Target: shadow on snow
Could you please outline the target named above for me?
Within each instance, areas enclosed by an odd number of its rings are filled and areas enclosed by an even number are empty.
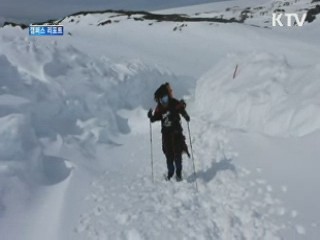
[[[222,159],[221,161],[217,162],[213,162],[211,166],[208,169],[199,171],[197,173],[197,177],[198,179],[202,179],[206,183],[211,181],[216,176],[218,172],[226,171],[229,170],[235,173],[236,173],[236,169],[234,165],[232,163],[232,159]],[[187,179],[188,182],[194,182],[194,176],[192,173]]]

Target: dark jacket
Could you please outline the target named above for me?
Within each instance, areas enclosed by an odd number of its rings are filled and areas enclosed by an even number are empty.
[[[150,118],[151,122],[158,121],[162,120],[161,121],[162,130],[160,131],[164,134],[172,132],[182,132],[181,122],[180,113],[185,119],[189,118],[189,117],[185,109],[186,105],[183,101],[179,101],[175,98],[171,98],[170,97],[169,102],[167,107],[165,107],[160,104],[158,104],[155,110],[154,115]]]
[[[158,104],[153,114],[150,119],[152,121],[150,122],[161,121],[162,143],[162,147],[163,151],[167,157],[175,156],[180,155],[184,152],[190,157],[187,146],[185,142],[185,138],[182,132],[183,130],[181,124],[181,120],[180,115],[182,115],[186,120],[190,118],[189,117],[185,109],[187,105],[183,101],[179,101],[174,98],[169,98],[168,106],[165,107],[160,104]]]

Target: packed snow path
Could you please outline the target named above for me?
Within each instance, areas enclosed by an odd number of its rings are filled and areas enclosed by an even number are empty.
[[[107,169],[103,175],[91,183],[92,192],[84,199],[93,206],[89,211],[82,213],[74,232],[81,239],[242,239],[281,239],[281,230],[295,227],[286,222],[284,206],[281,200],[273,197],[271,188],[265,180],[260,179],[252,180],[248,170],[237,167],[233,162],[234,153],[228,147],[226,143],[225,132],[208,124],[197,130],[194,137],[195,156],[198,174],[199,193],[195,190],[191,159],[184,157],[184,181],[179,183],[174,180],[167,182],[162,178],[165,171],[165,160],[160,150],[160,145],[158,128],[154,129],[155,140],[155,183],[152,183],[148,143],[148,132],[121,138],[122,146],[117,146],[108,150],[101,149],[100,155],[107,163]],[[194,120],[191,124],[198,125],[200,121]],[[209,133],[215,132],[215,136],[209,138]]]

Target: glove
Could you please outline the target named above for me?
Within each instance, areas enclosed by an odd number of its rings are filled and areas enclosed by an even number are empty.
[[[148,115],[147,115],[150,120],[152,117],[152,110],[151,108],[148,112]]]
[[[181,105],[182,103],[184,107],[186,107],[186,103],[182,98],[180,101]]]

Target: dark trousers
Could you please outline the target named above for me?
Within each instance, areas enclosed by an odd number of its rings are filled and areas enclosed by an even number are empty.
[[[182,159],[181,154],[177,154],[176,156],[174,155],[166,155],[166,159],[168,172],[168,178],[171,178],[174,174],[175,169],[176,171],[176,176],[180,178],[181,178],[182,164]]]
[[[162,145],[163,151],[166,157],[167,168],[168,170],[168,178],[171,178],[174,174],[174,172],[176,172],[176,176],[180,178],[181,178],[182,164],[182,147],[184,143],[184,139],[182,133],[180,132],[175,132],[171,133],[167,133],[162,135]]]

